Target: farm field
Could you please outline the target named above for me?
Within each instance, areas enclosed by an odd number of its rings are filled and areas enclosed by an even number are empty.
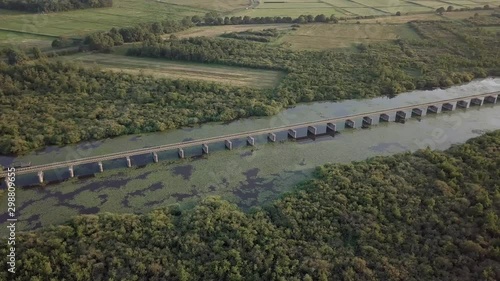
[[[343,48],[350,47],[356,43],[364,43],[377,42],[389,40],[394,40],[398,38],[415,39],[419,36],[405,24],[393,25],[357,24],[351,24],[347,23],[334,25],[328,24],[315,24],[303,25],[295,31],[292,31],[282,37],[278,41],[287,45],[294,49],[299,49],[318,50],[332,48]]]
[[[240,32],[248,30],[261,30],[266,29],[275,28],[279,30],[291,30],[291,24],[253,24],[251,25],[238,25],[216,26],[208,26],[194,27],[187,30],[182,31],[175,34],[178,38],[183,38],[204,36],[207,37],[213,37],[221,35],[225,33],[236,32]],[[166,35],[163,37],[167,37],[171,35]]]
[[[408,0],[310,0],[286,0],[282,1],[262,0],[260,4],[256,7],[236,13],[236,15],[243,16],[247,15],[256,17],[269,16],[289,16],[296,17],[303,14],[310,14],[314,15],[321,14],[329,15],[334,14],[339,17],[348,16],[376,16],[393,15],[399,11],[404,14],[424,13],[426,12],[431,13],[440,7],[446,8],[451,5],[457,8],[467,8],[482,7],[487,4],[493,7],[500,6],[500,1],[453,0],[449,1],[416,0],[412,1]]]
[[[191,0],[158,0],[158,2],[167,3],[176,5],[180,5],[193,7],[201,9],[217,11],[222,12],[226,12],[239,9],[244,9],[252,5],[254,1],[252,0],[213,0],[209,1]]]
[[[158,59],[130,57],[122,55],[108,54],[78,54],[74,55],[61,57],[59,59],[78,61],[88,65],[92,65],[97,64],[107,70],[135,74],[144,74],[158,77],[174,79],[192,79],[229,84],[235,86],[242,86],[258,88],[271,88],[277,86],[285,74],[281,72],[277,71],[225,66],[170,61]]]
[[[0,29],[6,29],[34,34],[40,34],[58,36],[80,37],[90,32],[101,30],[108,30],[113,27],[118,27],[129,26],[144,22],[158,21],[165,19],[180,19],[185,16],[202,15],[208,11],[191,7],[175,5],[148,0],[114,0],[114,6],[110,8],[103,8],[44,14],[37,14],[13,12],[4,10],[0,10]]]
[[[36,46],[42,49],[51,49],[51,43],[56,37],[44,36],[40,36],[22,33],[8,31],[4,30],[0,30],[0,48],[9,47],[15,46],[20,48],[25,49]]]
[[[417,14],[411,14],[407,15],[386,17],[367,19],[361,19],[359,20],[355,19],[351,19],[347,21],[353,23],[359,21],[362,23],[380,23],[397,24],[406,23],[410,21],[421,20],[427,21],[440,20],[459,20],[469,18],[477,14],[482,16],[487,15],[494,13],[494,11],[488,10],[480,10],[476,11],[468,11],[446,12],[442,14],[444,15],[439,15],[435,13]]]

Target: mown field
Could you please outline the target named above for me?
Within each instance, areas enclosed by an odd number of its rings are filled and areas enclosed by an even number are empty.
[[[290,24],[249,25],[202,27],[195,27],[185,31],[180,32],[176,34],[179,38],[196,37],[200,36],[211,37],[219,36],[225,33],[238,32],[249,30],[257,31],[272,28],[286,32],[283,36],[271,44],[283,45],[298,50],[321,50],[335,48],[343,48],[350,47],[354,44],[386,41],[400,38],[407,39],[417,39],[418,35],[405,23],[414,19],[414,16],[403,16],[397,18],[401,20],[401,23],[379,24],[373,24],[369,21],[362,21],[358,24],[354,21],[342,22],[338,24],[305,24],[293,30]],[[443,18],[435,15],[436,20]],[[425,14],[429,17],[434,14]]]
[[[390,24],[350,24],[349,23],[332,25],[326,24],[312,24],[304,25],[297,29],[288,33],[279,40],[279,42],[289,46],[294,49],[299,49],[318,50],[334,48],[342,48],[349,47],[357,43],[367,43],[394,40],[399,38],[408,39],[416,39],[420,37],[406,24],[388,25]]]
[[[106,70],[136,74],[152,75],[156,77],[175,79],[191,79],[228,84],[235,86],[241,86],[257,88],[272,88],[277,86],[285,74],[279,71],[266,70],[216,65],[203,64],[180,62],[170,61],[162,59],[138,58],[112,54],[77,54],[75,55],[60,57],[60,59],[78,61],[88,65],[98,64]]]
[[[28,48],[36,46],[42,49],[47,49],[51,48],[51,42],[57,37],[45,36],[41,36],[23,33],[3,30],[0,30],[0,48],[13,46],[14,45],[20,45],[24,47],[24,48]]]
[[[221,35],[225,33],[236,32],[240,32],[248,30],[259,30],[268,29],[287,30],[291,30],[291,24],[251,24],[247,25],[233,25],[211,26],[198,26],[176,33],[177,38],[199,37],[197,36],[213,37]],[[166,39],[169,35],[165,36]]]
[[[254,0],[213,0],[209,1],[197,0],[157,0],[160,2],[178,5],[189,6],[197,8],[216,11],[223,12],[227,12],[240,9],[244,9],[250,7],[254,4]]]

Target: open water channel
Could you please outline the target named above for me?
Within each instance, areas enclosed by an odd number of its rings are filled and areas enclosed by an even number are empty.
[[[340,134],[273,143],[267,143],[265,135],[256,139],[256,147],[245,147],[244,139],[234,144],[239,147],[231,151],[225,151],[223,145],[211,147],[210,154],[200,157],[201,148],[187,149],[188,159],[178,160],[175,151],[160,153],[160,162],[155,164],[149,156],[133,158],[134,167],[125,168],[125,161],[117,160],[106,163],[104,173],[96,173],[96,165],[85,165],[75,168],[76,178],[65,180],[67,171],[63,169],[46,173],[47,185],[28,187],[37,182],[36,175],[20,176],[16,182],[26,187],[17,189],[16,196],[18,227],[22,230],[34,229],[52,224],[61,224],[77,214],[94,214],[100,212],[141,213],[172,204],[179,203],[182,207],[186,207],[207,196],[220,196],[247,209],[268,203],[294,188],[299,183],[310,178],[315,167],[327,163],[346,163],[380,155],[387,155],[429,147],[442,150],[488,131],[500,129],[500,104],[471,108],[410,119],[404,124],[391,122],[375,125],[368,129],[341,130]],[[500,91],[500,78],[489,78],[445,89],[404,93],[392,98],[379,98],[338,102],[319,102],[299,105],[286,110],[275,116],[238,120],[228,124],[216,123],[158,133],[125,136],[108,140],[89,142],[63,147],[51,147],[20,157],[0,157],[0,165],[8,166],[15,162],[31,161],[34,165],[62,161],[163,144],[172,143],[328,118],[354,114],[496,91]],[[0,203],[0,223],[6,222],[7,199],[5,195]],[[299,136],[306,136],[306,131],[299,131]],[[286,140],[286,131],[279,138]]]

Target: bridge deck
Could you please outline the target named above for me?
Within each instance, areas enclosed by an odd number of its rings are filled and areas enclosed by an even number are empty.
[[[344,122],[349,119],[363,118],[363,117],[390,113],[393,112],[409,110],[416,108],[420,108],[438,104],[442,104],[464,100],[470,100],[474,98],[483,98],[489,96],[498,96],[500,92],[488,93],[430,102],[369,112],[333,118],[300,123],[271,128],[262,129],[220,136],[172,144],[168,144],[152,147],[137,149],[121,152],[66,161],[40,165],[16,169],[16,174],[18,175],[79,165],[94,163],[122,158],[163,151],[191,147],[204,144],[208,144],[222,141],[272,133],[302,128],[310,126],[321,125],[328,123],[333,123]],[[6,177],[6,171],[1,171],[0,177]]]

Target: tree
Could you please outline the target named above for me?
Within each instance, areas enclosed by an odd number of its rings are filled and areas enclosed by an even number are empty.
[[[195,15],[194,17],[193,15],[191,19],[192,23],[197,24],[202,22],[202,20],[200,16],[199,15]]]
[[[327,20],[326,16],[323,14],[319,14],[321,15],[317,15],[314,19],[315,22],[326,22]]]
[[[448,12],[452,12],[454,9],[454,7],[452,6],[448,6],[446,11]]]
[[[330,22],[334,23],[338,23],[338,19],[336,18],[334,14],[333,13],[330,17]]]
[[[37,47],[33,47],[32,50],[33,58],[36,59],[40,59],[45,57],[41,50]]]
[[[28,58],[24,52],[20,50],[14,49],[8,49],[6,53],[8,61],[8,64],[13,65],[17,64],[21,64],[28,60]]]
[[[396,14],[396,16],[401,16],[401,12],[399,11],[397,11]]]
[[[441,15],[445,12],[445,9],[442,7],[441,7],[437,9],[436,12],[437,13]]]

